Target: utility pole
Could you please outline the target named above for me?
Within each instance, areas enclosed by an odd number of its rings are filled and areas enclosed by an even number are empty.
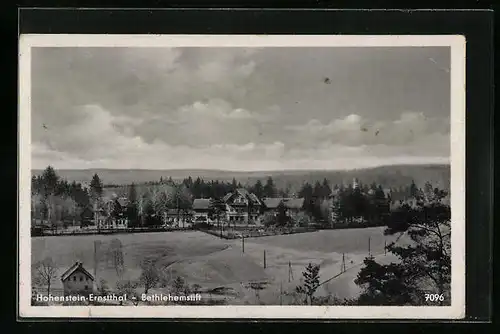
[[[98,240],[94,240],[94,279],[97,279],[97,254]]]
[[[97,201],[95,201],[94,204],[94,222],[96,227],[98,231],[99,234],[100,231],[100,225],[98,220],[97,205]]]
[[[384,255],[387,255],[387,245],[385,240],[384,243]]]
[[[282,282],[280,282],[280,305],[282,305],[282,297],[283,293],[282,286]]]
[[[368,237],[368,255],[371,256],[371,237]]]
[[[266,267],[266,251],[264,250],[263,254],[264,264],[263,262],[264,266],[264,270]]]
[[[291,261],[289,261],[289,269],[288,282],[290,282],[293,278],[293,273],[291,263]]]
[[[245,251],[245,247],[244,249],[245,243],[244,242],[245,240],[244,235],[242,235],[242,251],[244,254]]]

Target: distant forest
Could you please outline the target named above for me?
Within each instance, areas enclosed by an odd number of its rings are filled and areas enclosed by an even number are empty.
[[[188,209],[195,198],[211,198],[218,201],[228,193],[240,188],[244,188],[261,198],[272,197],[295,197],[304,198],[304,211],[316,221],[327,221],[331,216],[332,210],[336,210],[337,217],[349,220],[361,216],[372,221],[382,219],[388,212],[391,200],[415,197],[418,192],[432,193],[439,190],[429,181],[420,189],[412,179],[406,186],[388,188],[382,184],[357,182],[355,188],[352,183],[332,184],[326,179],[312,183],[305,181],[297,192],[276,185],[274,178],[269,176],[264,183],[259,179],[253,184],[242,184],[234,178],[231,182],[215,181],[206,181],[199,177],[195,179],[188,177],[176,182],[171,178],[139,184],[120,186],[104,186],[98,174],[94,174],[88,187],[74,181],[70,182],[62,177],[49,165],[40,176],[32,175],[32,213],[35,218],[48,220],[54,223],[73,219],[80,214],[85,207],[101,203],[115,196],[127,198],[133,207],[131,220],[138,221],[138,215],[145,214],[155,215],[166,209]]]

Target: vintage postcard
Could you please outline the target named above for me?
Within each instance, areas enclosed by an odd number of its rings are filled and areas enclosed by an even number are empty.
[[[20,317],[132,318],[457,319],[465,315],[465,39],[461,36],[388,36],[112,35],[21,35],[20,40],[19,177],[19,313]]]

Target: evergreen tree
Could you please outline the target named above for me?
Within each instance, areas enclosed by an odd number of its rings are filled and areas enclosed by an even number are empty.
[[[414,181],[415,180],[412,180],[409,191],[409,194],[411,198],[417,198],[418,196],[418,189]]]
[[[102,196],[103,190],[103,186],[101,181],[98,175],[96,174],[94,174],[90,184],[90,188],[91,198],[94,200],[99,200]]]
[[[274,184],[274,182],[271,176],[267,178],[267,180],[265,185],[263,189],[264,196],[270,198],[276,197],[277,193],[277,190]]]
[[[132,183],[129,188],[128,199],[127,213],[127,217],[129,220],[129,225],[133,227],[137,226],[139,222],[138,223],[137,196],[137,192],[136,187],[134,183]]]
[[[325,177],[322,184],[322,195],[323,199],[328,199],[332,192],[328,181]]]
[[[276,222],[277,226],[284,226],[288,224],[289,220],[289,218],[287,214],[286,213],[286,207],[282,201],[278,204],[277,209]]]
[[[313,188],[310,184],[306,182],[302,187],[298,194],[299,198],[304,198],[304,209],[308,214],[312,214],[314,212],[313,193]]]
[[[264,191],[262,182],[260,181],[262,180],[257,180],[253,188],[252,187],[252,191],[258,198],[262,198],[263,196]]]
[[[59,182],[59,178],[54,169],[52,166],[48,166],[44,171],[41,178],[41,181],[43,189],[42,190],[45,197],[56,194],[55,193]]]
[[[319,286],[319,277],[320,265],[316,265],[311,263],[310,262],[303,273],[302,273],[304,281],[303,285],[297,287],[296,290],[297,293],[305,294],[305,303],[311,305],[313,304],[314,300],[314,295],[316,291]]]

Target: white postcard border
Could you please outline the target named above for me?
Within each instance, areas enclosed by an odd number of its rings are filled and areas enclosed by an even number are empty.
[[[77,35],[32,34],[19,36],[19,118],[18,133],[19,137],[18,172],[18,238],[19,244],[18,261],[19,267],[18,290],[19,317],[74,318],[182,318],[205,319],[215,318],[322,319],[459,319],[465,317],[465,43],[465,37],[457,35],[340,35]],[[451,50],[451,136],[451,205],[453,226],[451,236],[452,245],[451,306],[421,306],[417,307],[395,306],[232,306],[31,306],[31,240],[30,236],[31,138],[31,47],[38,47],[405,47],[448,46]]]

